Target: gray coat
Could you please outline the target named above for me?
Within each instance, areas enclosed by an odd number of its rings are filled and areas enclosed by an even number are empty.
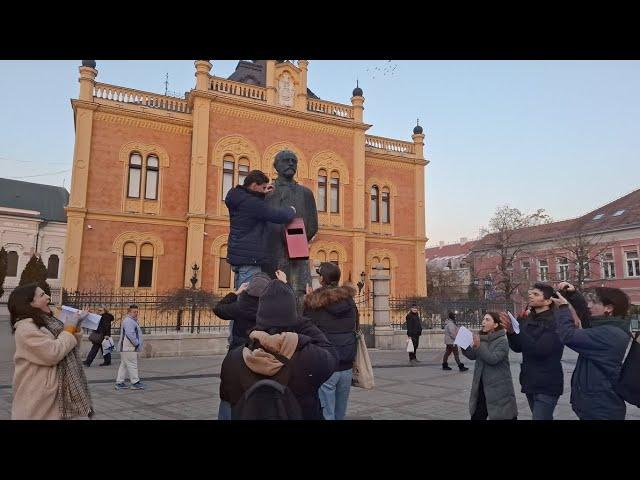
[[[444,341],[446,345],[453,345],[454,341],[457,334],[458,328],[454,322],[454,321],[448,318],[445,324],[444,329]]]
[[[509,344],[504,330],[499,330],[486,335],[480,335],[480,346],[474,350],[472,346],[462,352],[468,358],[475,361],[474,373],[470,398],[470,415],[474,414],[479,393],[480,380],[482,379],[487,405],[489,420],[510,420],[517,416],[517,407],[509,361]]]

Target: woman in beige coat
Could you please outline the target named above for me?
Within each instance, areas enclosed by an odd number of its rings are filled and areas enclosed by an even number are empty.
[[[46,420],[67,419],[83,416],[91,418],[93,409],[85,375],[81,365],[77,346],[83,336],[78,325],[86,314],[80,311],[71,317],[64,323],[54,317],[49,307],[50,297],[37,285],[26,285],[15,289],[11,294],[8,301],[12,330],[15,335],[16,349],[14,357],[15,369],[13,383],[12,419]]]

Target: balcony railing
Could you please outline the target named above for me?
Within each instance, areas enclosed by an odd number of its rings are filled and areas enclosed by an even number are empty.
[[[415,144],[411,142],[400,141],[382,137],[366,135],[365,138],[365,146],[385,151],[390,153],[405,154],[415,154]]]
[[[186,100],[132,89],[105,84],[96,83],[94,89],[93,96],[98,99],[107,100],[118,103],[136,105],[179,113],[190,113],[191,111]]]
[[[262,102],[266,102],[266,89],[262,87],[247,84],[233,81],[216,77],[211,77],[209,85],[209,89],[212,91],[256,100]]]
[[[332,102],[316,99],[308,99],[307,104],[307,111],[329,115],[347,119],[353,119],[353,107]]]

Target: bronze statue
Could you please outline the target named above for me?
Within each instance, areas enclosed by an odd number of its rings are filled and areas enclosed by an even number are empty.
[[[311,190],[296,182],[293,178],[297,170],[298,160],[294,152],[286,150],[279,152],[275,157],[274,166],[279,175],[274,183],[276,189],[265,198],[271,207],[294,207],[298,217],[302,217],[304,221],[307,239],[309,243],[318,231],[318,218],[315,199]],[[288,282],[292,287],[298,300],[299,308],[306,291],[306,285],[312,283],[309,264],[309,260],[293,260],[288,257],[284,234],[285,226],[270,223],[268,244],[273,260],[271,265],[266,270],[272,277],[277,269],[282,270],[287,276]]]

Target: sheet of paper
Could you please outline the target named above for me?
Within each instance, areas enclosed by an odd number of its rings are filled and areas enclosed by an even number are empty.
[[[99,314],[90,313],[81,321],[81,327],[86,328],[92,330],[97,330],[101,317]],[[75,308],[63,305],[62,304],[60,315],[60,320],[65,321],[67,315],[71,315],[79,310]]]
[[[511,321],[512,327],[515,333],[518,334],[520,333],[520,328],[519,323],[515,317],[510,313],[512,312],[507,311],[509,317]]]
[[[454,345],[458,345],[460,348],[465,349],[472,345],[473,341],[473,335],[471,331],[465,327],[461,326],[458,331],[458,332],[454,341]]]

